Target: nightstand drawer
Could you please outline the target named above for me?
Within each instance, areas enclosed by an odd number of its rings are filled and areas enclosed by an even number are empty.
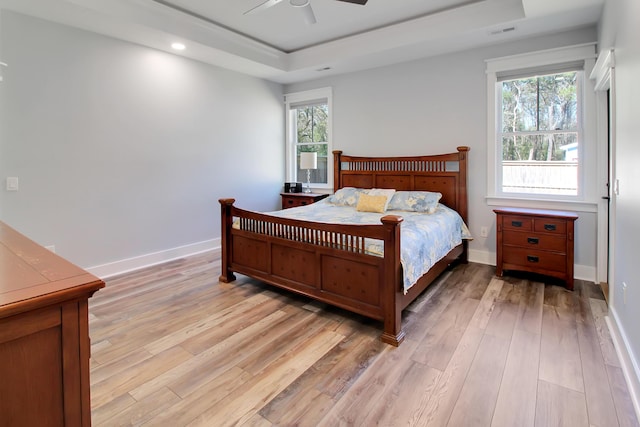
[[[522,248],[510,247],[503,255],[503,260],[504,264],[509,264],[523,267],[527,269],[532,269],[544,271],[566,272],[566,255],[557,253]]]
[[[502,219],[503,226],[504,230],[509,230],[532,231],[532,221],[531,217],[514,215],[504,215]]]
[[[535,218],[534,221],[534,231],[539,232],[551,233],[555,233],[561,235],[566,235],[566,220],[561,219],[547,218]]]
[[[306,193],[281,193],[281,197],[282,207],[284,209],[308,205],[312,204],[329,196],[328,194]]]
[[[302,199],[300,198],[296,199],[286,198],[282,200],[283,206],[283,208],[288,208],[302,206],[309,204],[309,201],[306,199]],[[312,200],[311,203],[313,203]]]
[[[559,236],[521,232],[505,232],[503,236],[503,241],[504,245],[517,246],[522,248],[554,251],[562,253],[566,253],[566,245],[567,245],[565,236]]]

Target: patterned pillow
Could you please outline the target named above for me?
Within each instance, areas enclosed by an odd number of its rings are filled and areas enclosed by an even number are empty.
[[[386,197],[386,201],[383,212],[387,210],[390,201],[396,190],[394,189],[382,189],[374,188],[367,191],[367,194],[371,196],[384,196]]]
[[[338,205],[355,207],[357,205],[358,201],[360,195],[366,192],[366,190],[359,188],[349,187],[345,187],[337,190],[334,194],[330,196],[327,200],[331,203]]]
[[[434,213],[438,203],[442,196],[440,192],[416,191],[397,191],[393,196],[388,207],[389,210],[401,210],[405,211]]]
[[[356,208],[357,211],[364,212],[369,212],[384,213],[386,209],[386,205],[388,204],[388,200],[387,196],[383,195],[372,195],[364,193],[360,195]]]

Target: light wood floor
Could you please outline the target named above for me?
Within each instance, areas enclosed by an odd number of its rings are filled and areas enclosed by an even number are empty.
[[[396,426],[639,426],[604,319],[607,308],[598,286],[577,280],[575,292],[551,285],[515,277],[496,278],[492,267],[476,264],[460,265],[447,272],[404,312],[403,321],[408,336],[398,349],[379,342],[380,326],[377,322],[283,292],[242,276],[233,284],[218,283],[219,260],[210,253],[170,263],[110,280],[90,301],[92,417],[94,426],[137,425],[177,426],[188,425],[302,426],[371,425]]]

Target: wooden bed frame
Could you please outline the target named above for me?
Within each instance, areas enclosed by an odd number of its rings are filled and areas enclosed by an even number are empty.
[[[467,241],[456,247],[425,274],[404,295],[400,251],[400,236],[401,216],[387,215],[382,218],[380,225],[351,225],[329,224],[279,218],[234,207],[235,199],[220,199],[222,235],[222,272],[219,281],[228,282],[235,280],[234,272],[246,275],[277,286],[384,322],[382,341],[397,346],[405,339],[401,321],[402,310],[409,304],[454,261],[467,262]],[[458,147],[456,153],[410,157],[358,157],[343,155],[341,151],[334,151],[334,191],[344,187],[373,188],[393,188],[397,190],[423,190],[443,193],[441,202],[457,211],[468,225],[467,180],[467,153],[470,147]],[[367,237],[384,241],[384,257],[366,254],[364,242]],[[240,227],[232,225],[237,220]]]

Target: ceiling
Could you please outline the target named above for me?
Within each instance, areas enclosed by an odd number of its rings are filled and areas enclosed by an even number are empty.
[[[288,0],[283,0],[271,7],[252,14],[243,14],[265,0],[0,0],[0,8],[15,11],[92,31],[187,57],[284,84],[387,65],[439,54],[592,25],[598,21],[604,0],[369,0],[365,6],[334,0],[310,0],[317,23],[307,24],[300,8],[291,7]],[[179,53],[170,47],[173,42],[182,42],[187,48]]]

